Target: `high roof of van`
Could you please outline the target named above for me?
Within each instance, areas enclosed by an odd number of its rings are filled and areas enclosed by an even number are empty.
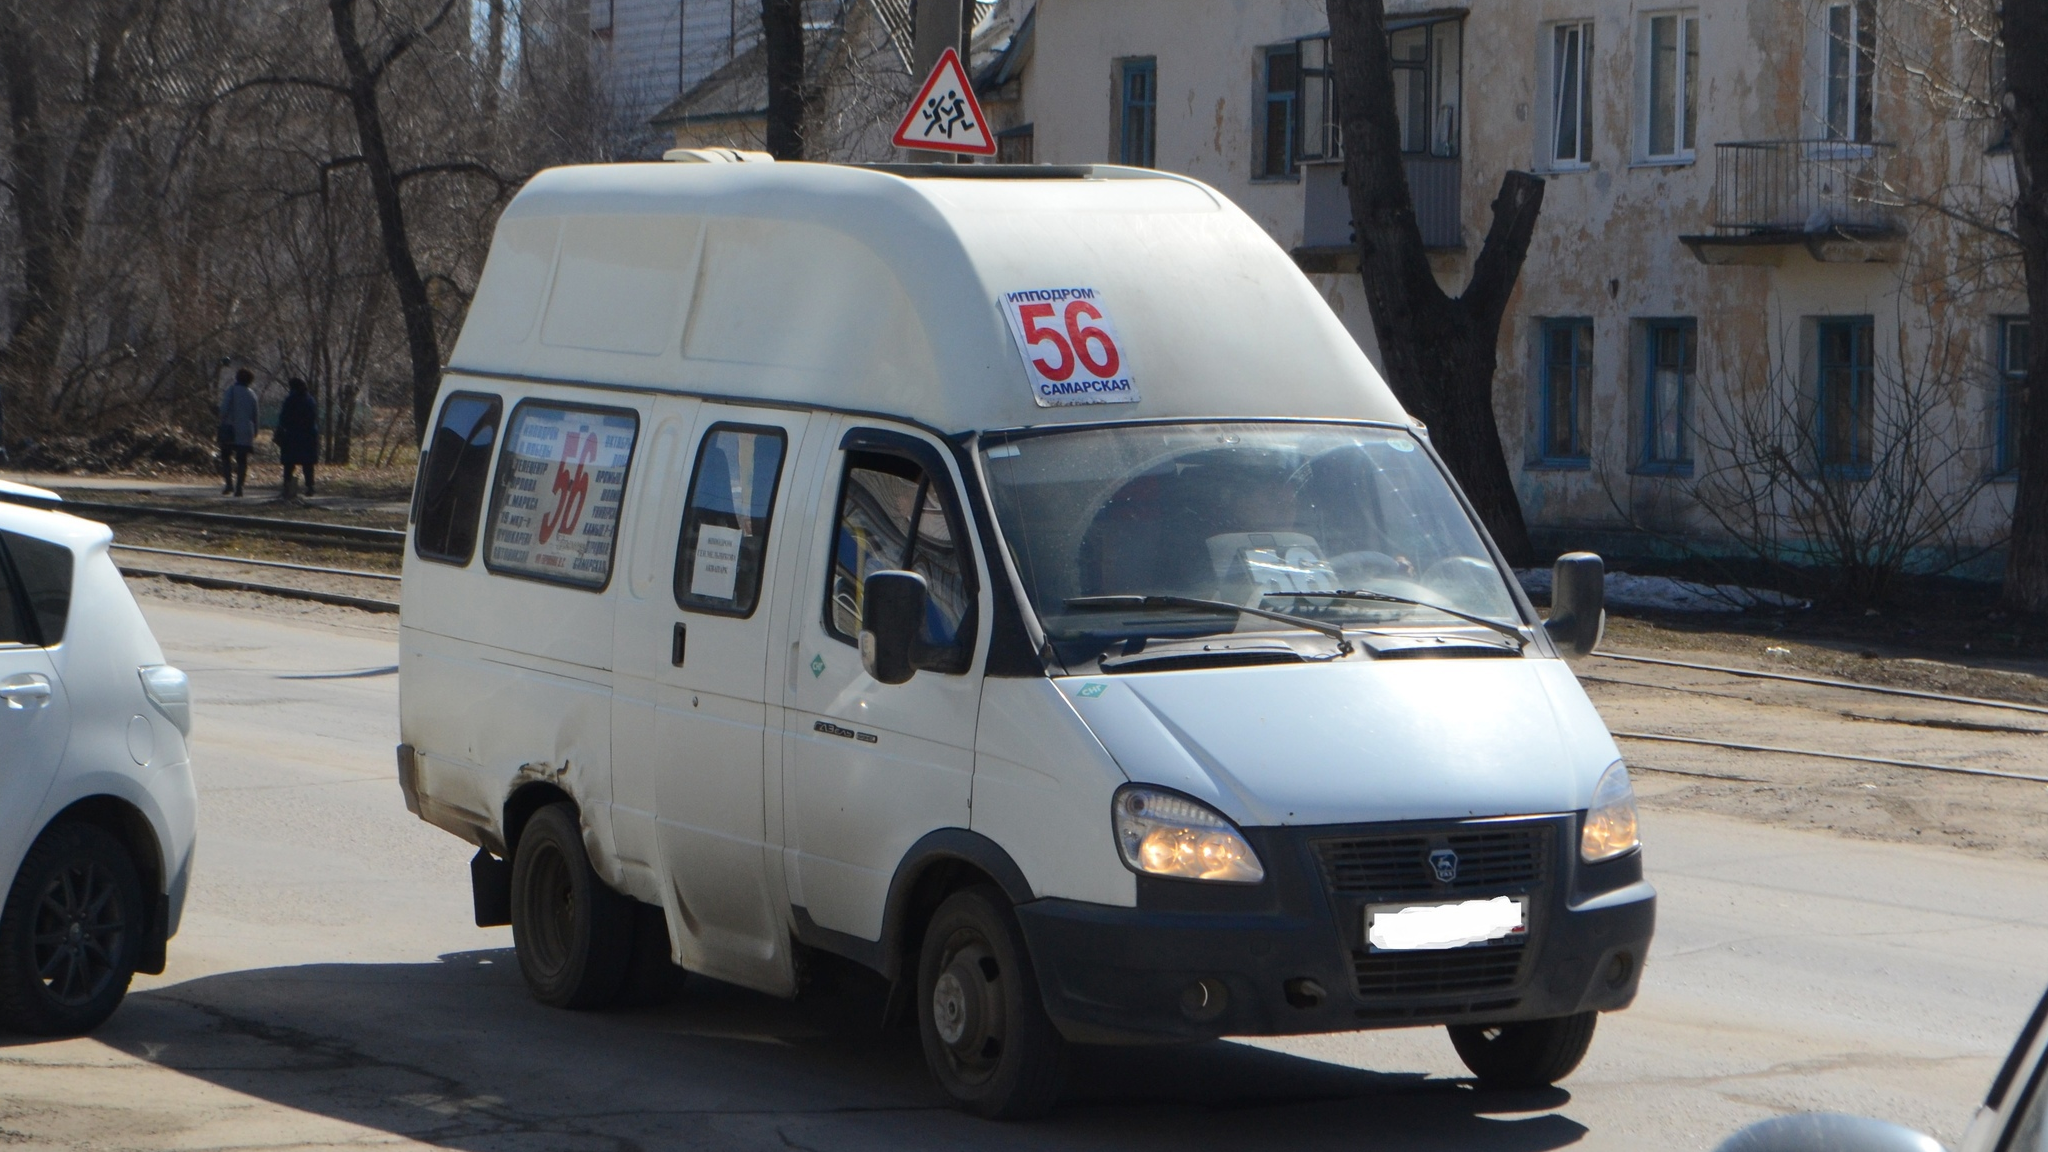
[[[538,174],[505,209],[449,370],[808,404],[901,416],[947,432],[1122,419],[1306,417],[1409,422],[1390,390],[1318,293],[1269,235],[1219,192],[1187,177],[1127,168],[1038,169],[1029,175],[933,175],[934,171],[794,163],[656,163],[563,167]],[[999,296],[1079,289],[1106,315],[1137,402],[1044,407]]]

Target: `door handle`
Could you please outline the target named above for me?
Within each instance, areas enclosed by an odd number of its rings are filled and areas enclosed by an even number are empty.
[[[685,663],[686,643],[686,627],[685,623],[678,621],[673,626],[671,649],[671,666],[681,666]]]
[[[47,679],[37,674],[30,674],[24,678],[0,684],[0,700],[4,700],[6,708],[13,710],[24,710],[29,706],[27,701],[34,701],[37,707],[45,706],[53,693],[52,687]]]

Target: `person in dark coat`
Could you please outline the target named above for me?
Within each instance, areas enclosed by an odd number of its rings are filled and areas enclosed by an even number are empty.
[[[283,483],[288,489],[296,466],[304,469],[306,496],[314,495],[314,468],[318,453],[318,408],[303,379],[294,377],[289,380],[289,392],[281,405],[275,437],[283,467]]]

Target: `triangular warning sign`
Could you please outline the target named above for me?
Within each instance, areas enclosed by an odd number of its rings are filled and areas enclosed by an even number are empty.
[[[903,148],[988,155],[998,150],[955,48],[946,48],[895,133],[892,142]]]

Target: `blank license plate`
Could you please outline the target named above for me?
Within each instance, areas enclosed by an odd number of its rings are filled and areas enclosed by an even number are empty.
[[[1526,937],[1528,931],[1527,898],[1519,895],[1445,903],[1369,905],[1365,911],[1365,932],[1370,952],[1438,950],[1503,943]]]

